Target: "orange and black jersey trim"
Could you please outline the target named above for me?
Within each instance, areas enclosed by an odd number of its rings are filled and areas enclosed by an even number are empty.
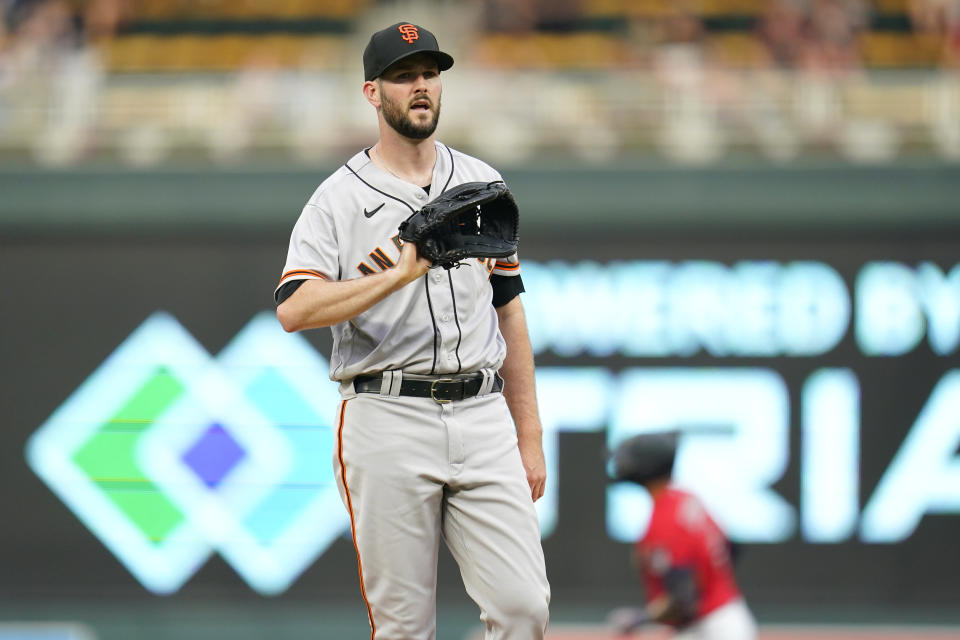
[[[320,272],[315,270],[305,269],[296,269],[284,273],[275,292],[275,299],[277,306],[288,298],[308,279],[316,279],[330,280],[327,276]]]
[[[319,271],[310,269],[294,269],[283,274],[278,285],[291,278],[297,276],[313,277],[326,280],[330,279],[326,275]]]
[[[340,479],[342,483],[351,525],[351,534],[357,557],[357,564],[362,596],[367,609],[368,617],[371,629],[371,640],[376,637],[376,627],[371,606],[366,594],[366,586],[364,580],[363,566],[359,547],[357,543],[356,524],[352,499],[347,480],[347,476],[343,453],[343,441],[344,419],[348,401],[344,399],[341,403],[337,434],[337,460],[339,465]]]

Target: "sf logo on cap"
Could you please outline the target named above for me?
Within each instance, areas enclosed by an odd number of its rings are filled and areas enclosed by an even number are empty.
[[[402,35],[402,39],[411,44],[419,38],[418,28],[411,24],[404,24],[397,26]]]

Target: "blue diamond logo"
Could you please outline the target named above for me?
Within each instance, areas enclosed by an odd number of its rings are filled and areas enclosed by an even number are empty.
[[[219,423],[213,423],[198,440],[182,457],[187,466],[209,487],[213,488],[219,485],[223,479],[246,455],[244,450]]]

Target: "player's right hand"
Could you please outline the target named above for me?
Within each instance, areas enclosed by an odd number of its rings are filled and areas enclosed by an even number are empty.
[[[431,261],[426,258],[420,257],[415,243],[411,242],[405,242],[402,247],[400,257],[396,269],[400,279],[399,286],[403,286],[417,279],[422,276],[429,270],[432,265]]]

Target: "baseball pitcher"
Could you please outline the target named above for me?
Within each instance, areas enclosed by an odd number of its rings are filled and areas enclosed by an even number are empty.
[[[513,201],[496,170],[435,140],[442,90],[441,76],[454,62],[428,30],[410,23],[397,23],[373,34],[363,54],[363,94],[376,113],[380,139],[351,158],[316,189],[292,230],[286,263],[275,293],[278,318],[286,331],[332,328],[331,377],[341,385],[333,464],[344,504],[349,513],[362,595],[366,603],[372,640],[425,640],[435,638],[437,559],[441,539],[459,565],[467,593],[479,606],[487,640],[527,640],[544,638],[550,596],[534,503],[543,494],[546,478],[534,384],[534,366],[520,294],[523,290],[517,253]],[[470,209],[447,215],[462,204]]]

